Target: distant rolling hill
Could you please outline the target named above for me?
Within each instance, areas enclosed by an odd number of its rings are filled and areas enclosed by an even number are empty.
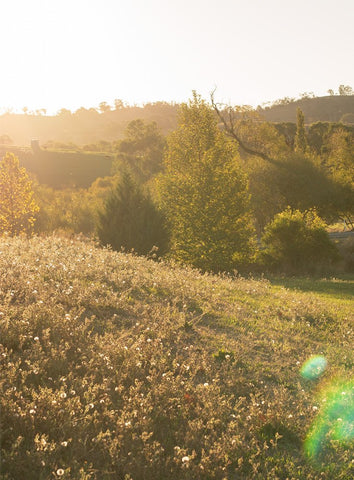
[[[309,124],[320,121],[323,122],[341,122],[349,124],[354,124],[354,95],[350,96],[330,96],[302,99],[283,105],[275,105],[258,111],[263,115],[265,119],[271,122],[296,122],[296,111],[298,107],[302,110],[305,116],[305,122]]]
[[[162,102],[156,102],[142,107],[132,106],[100,113],[93,109],[80,109],[74,113],[64,110],[53,116],[7,113],[0,116],[0,136],[9,136],[13,143],[17,145],[29,145],[32,138],[37,138],[42,145],[49,141],[70,142],[79,145],[89,144],[103,140],[111,142],[122,138],[125,128],[130,121],[140,118],[148,122],[156,121],[163,134],[167,134],[176,127],[176,121],[179,105]],[[305,113],[305,120],[307,124],[319,121],[326,122],[342,122],[354,124],[354,96],[343,96],[336,95],[332,96],[303,99],[281,105],[275,105],[265,108],[258,108],[259,112],[270,122],[295,122],[297,106]]]
[[[40,182],[56,188],[71,187],[88,187],[97,177],[110,175],[114,153],[82,152],[79,147],[75,152],[75,144],[81,146],[102,140],[112,142],[122,138],[127,124],[134,119],[141,118],[148,122],[156,121],[163,134],[167,134],[176,127],[177,112],[179,105],[158,102],[154,104],[148,104],[143,107],[132,106],[100,113],[93,109],[81,109],[74,113],[63,111],[54,116],[7,114],[0,116],[0,158],[8,151],[15,153],[20,159],[21,164],[34,174]],[[296,101],[257,109],[267,121],[276,123],[287,122],[296,123],[296,111],[299,106],[304,113],[307,126],[316,122],[342,122],[354,128],[354,95],[348,96],[332,96],[301,99]],[[45,143],[51,140],[58,142],[72,142],[74,151],[68,152],[46,150]],[[39,147],[34,149],[29,146],[33,138],[39,139],[31,143]],[[6,139],[7,143],[13,142],[14,145],[1,144],[1,139]]]

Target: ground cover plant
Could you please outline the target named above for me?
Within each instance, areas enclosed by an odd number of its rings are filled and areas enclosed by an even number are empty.
[[[268,280],[204,274],[192,269],[98,248],[91,242],[55,238],[4,238],[0,239],[1,403],[1,477],[5,480],[29,479],[207,479],[351,479],[354,473],[353,451],[354,357],[353,303],[350,293],[353,277],[322,280],[301,290],[295,282],[283,287],[280,279]],[[333,295],[342,281],[345,297]]]

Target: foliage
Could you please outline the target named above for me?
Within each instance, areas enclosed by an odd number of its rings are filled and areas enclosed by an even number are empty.
[[[298,106],[297,111],[297,126],[295,138],[294,147],[295,152],[301,153],[303,154],[306,152],[307,144],[305,128],[305,124],[304,115],[300,108]]]
[[[99,214],[97,230],[98,236],[103,245],[110,245],[113,249],[118,250],[122,248],[128,251],[132,250],[141,255],[147,255],[154,247],[158,248],[159,253],[164,253],[167,247],[167,233],[165,228],[164,219],[161,213],[155,206],[150,197],[142,192],[141,188],[134,182],[129,174],[125,172],[117,186],[106,200],[104,208]]]
[[[316,208],[320,215],[328,221],[336,220],[339,214],[349,207],[352,189],[346,187],[328,174],[321,164],[321,160],[314,155],[293,153],[279,160],[276,165],[269,164],[259,159],[248,160],[245,165],[250,181],[251,200],[256,222],[258,233],[262,233],[266,224],[270,222],[274,216],[289,206],[293,209],[306,210]]]
[[[20,167],[18,158],[13,153],[7,153],[0,162],[0,234],[6,233],[12,236],[22,233],[31,233],[33,229],[38,208],[33,196],[32,182],[25,168]]]
[[[264,248],[260,253],[261,259],[268,268],[288,273],[305,272],[311,272],[319,268],[329,268],[334,262],[338,260],[338,253],[336,247],[330,240],[326,231],[324,222],[318,216],[314,210],[304,212],[288,209],[276,215],[273,221],[265,228],[265,232],[262,238],[262,244]]]
[[[296,131],[296,124],[292,122],[280,122],[274,124],[274,127],[285,139],[286,144],[293,150],[294,146]]]
[[[55,190],[44,185],[36,185],[35,192],[35,197],[40,209],[37,218],[35,228],[35,233],[49,233],[57,231],[64,231],[68,233],[84,234],[94,236],[96,225],[98,221],[98,212],[103,209],[104,204],[112,189],[117,184],[117,177],[98,177],[89,189],[71,189]]]
[[[335,199],[336,207],[337,217],[345,221],[348,227],[354,230],[354,133],[349,129],[342,126],[338,128],[330,128],[324,146],[324,153],[322,157],[322,166],[330,177],[337,185],[341,195]]]
[[[155,122],[147,123],[140,119],[129,122],[125,132],[125,138],[117,143],[117,158],[113,166],[113,171],[128,170],[139,183],[144,183],[154,176],[162,170],[162,163],[163,151],[165,143],[163,138]]]
[[[247,179],[240,167],[237,148],[217,127],[213,111],[200,97],[195,94],[193,98],[188,104],[181,105],[178,127],[168,138],[168,148],[165,158],[165,174],[159,178],[159,190],[160,200],[171,226],[172,244],[172,253],[175,258],[204,270],[221,271],[231,270],[238,267],[248,260],[252,252],[253,229],[251,220]]]
[[[344,95],[342,96],[350,95],[350,96],[354,95],[354,92],[351,86],[347,85],[341,85],[338,87],[338,91],[339,95]]]
[[[239,109],[237,107],[232,110],[234,111],[229,111],[228,114],[233,130],[242,141],[246,145],[255,151],[266,155],[271,158],[276,158],[288,154],[291,150],[285,136],[279,135],[279,129],[274,125],[265,121],[257,112]],[[234,115],[234,119],[230,118]]]
[[[330,279],[307,283],[309,292],[275,286],[270,281],[213,276],[128,255],[96,248],[94,244],[50,237],[26,239],[0,239],[0,271],[7,271],[0,278],[0,344],[1,432],[1,476],[7,480],[33,480],[54,478],[95,480],[132,478],[150,480],[232,480],[238,478],[248,480],[274,479],[315,480],[349,479],[353,477],[352,445],[329,441],[319,458],[305,458],[301,442],[325,406],[314,395],[335,376],[353,382],[353,302],[351,294],[353,279]],[[305,381],[300,376],[301,364],[316,353],[325,355],[329,365],[323,379],[315,382]],[[346,299],[331,294],[333,287],[339,292],[346,286],[348,294]],[[187,321],[193,328],[187,331],[184,327]]]

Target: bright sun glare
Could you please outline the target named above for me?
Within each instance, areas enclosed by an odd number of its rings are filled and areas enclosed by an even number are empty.
[[[242,2],[238,0],[224,0],[209,2],[203,0],[166,2],[162,0],[133,0],[127,3],[120,0],[33,1],[13,0],[2,5],[2,24],[0,39],[3,46],[0,107],[21,110],[25,107],[55,112],[61,108],[96,107],[102,100],[112,103],[116,97],[131,103],[158,101],[185,101],[194,89],[207,98],[215,86],[220,100],[233,103],[255,105],[286,96],[295,96],[304,91],[311,91],[324,96],[329,88],[335,88],[340,84],[351,84],[354,77],[354,67],[351,61],[353,40],[352,17],[342,13],[352,8],[351,0],[340,0],[334,10],[332,2],[316,0],[310,3],[304,0],[293,5],[279,0]]]

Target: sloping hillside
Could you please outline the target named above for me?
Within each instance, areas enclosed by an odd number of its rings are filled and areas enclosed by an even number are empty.
[[[302,110],[305,116],[306,123],[309,124],[320,121],[325,122],[335,122],[354,123],[354,96],[343,96],[336,95],[332,96],[301,99],[285,105],[275,105],[260,111],[267,121],[274,122],[296,122],[296,111],[298,107]]]
[[[79,479],[305,479],[352,478],[354,466],[352,459],[353,433],[351,429],[354,394],[353,374],[354,356],[353,307],[349,281],[321,281],[322,293],[287,290],[267,281],[205,275],[193,270],[99,249],[92,244],[54,238],[0,239],[0,309],[2,374],[1,421],[2,444],[1,473],[5,480],[62,478]],[[321,355],[322,367],[300,368],[312,355]]]

